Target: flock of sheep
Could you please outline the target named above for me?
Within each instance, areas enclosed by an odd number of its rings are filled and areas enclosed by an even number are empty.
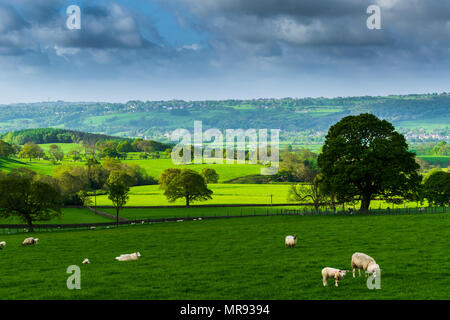
[[[357,252],[352,255],[351,262],[351,267],[353,271],[353,278],[355,278],[355,272],[357,268],[359,272],[359,276],[361,276],[361,270],[365,270],[365,274],[367,277],[370,273],[375,277],[379,276],[381,271],[379,266],[374,259],[366,254]],[[338,282],[344,278],[348,270],[344,270],[328,267],[324,267],[321,272],[324,286],[328,286],[328,279],[335,279],[335,286],[338,286]],[[297,235],[289,235],[285,237],[285,247],[295,247],[297,243],[298,239]]]
[[[38,238],[34,238],[30,237],[31,238],[27,238],[22,242],[22,246],[30,245],[34,245],[39,243],[39,239]],[[4,249],[6,246],[6,241],[2,241],[1,243],[0,241],[0,250]]]
[[[114,258],[118,261],[129,261],[138,260],[141,256],[142,255],[138,252],[130,254],[123,254],[118,257]],[[22,246],[35,245],[39,243],[39,239],[30,237],[28,238],[27,238],[22,242]],[[1,243],[0,241],[0,250],[4,249],[6,246],[6,241],[2,241]],[[82,264],[90,264],[89,258],[85,258],[82,262]]]
[[[363,253],[356,252],[352,255],[351,262],[351,267],[353,271],[353,276],[355,279],[355,271],[357,268],[359,272],[359,276],[361,276],[361,270],[365,270],[365,275],[373,274],[376,278],[380,273],[380,267],[373,258]],[[328,279],[335,279],[335,286],[338,286],[338,282],[343,279],[348,271],[329,267],[324,267],[321,272],[324,286],[328,286]],[[138,252],[130,254],[123,254],[115,258],[118,261],[133,261],[138,260],[142,255]],[[285,237],[285,247],[296,247],[298,240],[297,235],[289,235]],[[22,246],[31,245],[35,245],[39,243],[39,239],[30,237],[22,241]],[[3,240],[0,244],[0,250],[4,249],[7,243]],[[85,258],[82,262],[82,264],[90,264],[89,258]]]

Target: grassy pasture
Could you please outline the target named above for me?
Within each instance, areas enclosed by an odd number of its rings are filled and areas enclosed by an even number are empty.
[[[199,172],[204,168],[214,168],[219,175],[219,182],[227,181],[239,177],[255,174],[260,174],[261,168],[264,167],[260,165],[240,164],[195,164],[176,166],[171,159],[146,159],[144,160],[124,160],[123,163],[133,163],[137,164],[146,170],[152,177],[158,178],[161,172],[168,168],[177,168],[177,167],[190,169]]]
[[[103,216],[95,214],[87,209],[77,208],[63,208],[61,218],[54,218],[49,221],[36,222],[35,224],[73,224],[90,223],[111,222],[111,220]],[[0,224],[25,224],[15,217],[11,217],[7,219],[0,217]]]
[[[287,203],[287,194],[289,185],[283,184],[209,184],[208,187],[214,192],[212,200],[195,203],[194,204],[264,204],[270,204],[270,195],[273,194],[273,203]],[[132,187],[130,193],[130,198],[126,206],[156,206],[179,205],[185,205],[184,200],[180,199],[170,204],[157,184],[149,186]],[[97,205],[111,205],[111,201],[105,195],[97,197]]]
[[[287,198],[289,186],[288,184],[209,184],[208,187],[214,192],[211,200],[200,202],[194,202],[193,204],[203,205],[214,204],[265,204],[270,205],[270,195],[272,195],[272,203],[277,204],[288,204]],[[180,199],[170,204],[157,184],[150,186],[146,186],[132,187],[130,191],[130,197],[127,206],[158,206],[185,205],[184,200]],[[371,208],[376,209],[390,207],[390,208],[417,207],[417,204],[412,202],[399,205],[390,204],[383,201],[373,200],[371,203]],[[97,205],[104,206],[112,205],[111,201],[105,195],[97,197]],[[356,204],[355,207],[358,208],[360,204]]]
[[[25,235],[1,236],[0,240],[8,242],[6,248],[0,252],[0,268],[2,272],[0,291],[2,299],[345,299],[450,299],[450,276],[446,267],[450,262],[450,225],[447,213],[422,215],[374,216],[322,216],[308,217],[294,216],[245,218],[129,226],[116,229],[35,234],[41,241],[36,247],[24,247],[20,245]],[[334,287],[332,280],[327,288],[322,287],[321,269],[326,266],[349,269],[351,256],[356,251],[365,252],[374,257],[381,267],[381,290],[368,290],[364,278],[353,279],[350,274],[341,281],[339,287]],[[67,269],[69,265],[79,265],[81,269],[81,290],[66,289]],[[137,252],[142,254],[140,261],[118,262],[113,258],[123,253]],[[299,234],[299,245],[294,249],[284,248],[284,235]],[[87,257],[91,260],[91,265],[82,265],[81,261]]]

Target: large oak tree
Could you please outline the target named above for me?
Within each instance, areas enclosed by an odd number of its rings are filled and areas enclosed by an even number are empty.
[[[61,217],[61,196],[59,190],[50,184],[38,179],[37,176],[21,170],[14,170],[10,173],[0,175],[0,216],[7,218],[11,216],[15,216],[28,225],[30,232],[33,232],[33,223],[36,221],[47,221],[55,217]]]
[[[170,202],[173,202],[181,198],[185,199],[187,208],[194,201],[201,201],[210,199],[213,192],[208,188],[204,178],[198,173],[189,169],[173,169],[169,171],[166,170],[168,174],[163,181],[160,181],[160,185],[165,191],[164,193]]]
[[[379,119],[371,114],[362,114],[355,116],[348,116],[344,118],[330,128],[322,152],[318,158],[318,164],[321,170],[325,184],[331,187],[338,198],[358,197],[361,201],[361,211],[368,211],[371,200],[376,196],[391,198],[398,196],[408,198],[414,193],[420,184],[419,167],[415,160],[415,154],[408,151],[408,146],[403,135],[396,132],[394,126],[387,121]]]

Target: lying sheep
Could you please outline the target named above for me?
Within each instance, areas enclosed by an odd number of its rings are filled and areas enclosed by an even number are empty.
[[[334,278],[335,280],[335,284],[336,288],[338,285],[338,281],[343,279],[346,274],[349,271],[347,270],[342,270],[329,267],[324,267],[326,268],[323,268],[321,274],[322,272],[323,282],[323,286],[327,286],[328,284],[328,279],[330,278]]]
[[[138,252],[130,254],[123,254],[118,257],[115,258],[116,260],[121,261],[127,261],[138,260],[141,256],[142,255]]]
[[[0,250],[4,248],[5,248],[6,244],[6,243],[7,242],[4,241],[0,242]]]
[[[39,240],[38,238],[34,238],[30,237],[31,238],[27,238],[23,241],[22,246],[29,245],[34,245],[38,244]]]
[[[352,256],[351,262],[351,266],[353,270],[353,276],[355,279],[355,271],[357,268],[359,272],[359,276],[361,276],[361,269],[365,270],[365,275],[372,274],[373,274],[375,278],[380,272],[380,270],[379,266],[372,257],[369,256],[363,253],[355,252]]]
[[[85,258],[82,262],[82,264],[90,264],[90,262],[88,258]]]
[[[294,236],[289,235],[287,237],[286,235],[285,242],[285,246],[288,247],[295,247],[297,243],[297,235],[292,235]]]

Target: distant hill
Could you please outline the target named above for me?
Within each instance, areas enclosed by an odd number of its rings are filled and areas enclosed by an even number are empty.
[[[89,141],[91,144],[101,140],[106,141],[114,140],[115,141],[123,141],[127,140],[131,142],[134,139],[111,136],[100,134],[95,134],[71,130],[48,128],[40,128],[36,129],[28,129],[9,132],[4,134],[0,134],[0,139],[11,144],[22,145],[28,142],[33,142],[38,144],[59,143],[80,143],[83,141]],[[170,147],[169,145],[154,141],[153,142],[154,149],[158,151],[163,151]]]
[[[202,120],[204,129],[217,128],[223,132],[227,129],[249,128],[264,129],[281,129],[281,140],[299,144],[322,143],[325,135],[330,126],[348,115],[370,112],[393,123],[399,131],[406,134],[408,141],[432,141],[449,140],[450,106],[450,93],[426,94],[397,95],[372,97],[302,98],[205,101],[185,101],[181,100],[159,101],[130,101],[126,103],[88,102],[47,102],[27,104],[0,105],[0,132],[4,132],[32,128],[54,127],[85,132],[95,132],[110,136],[130,137],[139,137],[161,141],[167,141],[169,135],[174,129],[183,128],[192,131],[194,120]]]

